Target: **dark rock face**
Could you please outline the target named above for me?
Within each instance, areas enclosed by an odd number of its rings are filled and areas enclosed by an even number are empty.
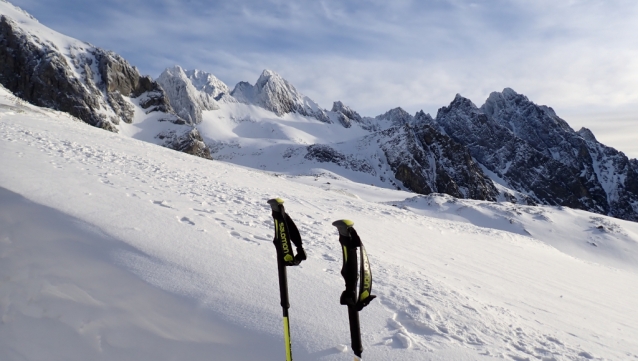
[[[413,117],[403,109],[399,107],[392,109],[385,113],[376,117],[376,119],[383,120],[389,120],[395,125],[400,126],[405,124],[409,124],[413,121]]]
[[[35,105],[66,112],[93,126],[114,132],[118,131],[117,125],[122,121],[130,124],[133,120],[135,109],[133,105],[127,98],[135,98],[146,114],[157,112],[162,115],[157,120],[180,124],[184,124],[183,120],[174,113],[162,88],[148,76],[140,76],[138,70],[117,54],[113,52],[94,47],[89,44],[77,42],[66,49],[59,49],[54,43],[24,31],[15,21],[3,15],[0,18],[0,83],[17,96]],[[166,146],[208,158],[211,156],[200,149],[203,143],[199,134],[181,138],[180,142],[168,142]]]
[[[468,198],[473,199],[495,201],[498,193],[491,180],[484,174],[479,166],[472,158],[467,148],[457,143],[429,125],[422,125],[416,128],[406,124],[401,126],[392,127],[379,133],[379,144],[386,156],[388,163],[395,174],[395,178],[401,181],[406,188],[420,194],[445,193],[458,198]]]
[[[122,120],[128,123],[132,122],[134,109],[123,97],[137,97],[144,96],[144,101],[139,104],[148,112],[157,111],[168,113],[165,120],[177,120],[161,88],[148,77],[141,77],[138,71],[117,54],[85,44],[84,48],[71,47],[68,59],[56,45],[25,32],[12,20],[5,16],[0,16],[0,82],[13,93],[33,104],[70,113],[89,124],[111,130],[116,130],[113,124],[117,125]]]
[[[207,159],[212,159],[210,150],[203,140],[197,129],[193,128],[189,131],[183,131],[171,130],[163,131],[155,137],[163,141],[163,146],[192,155]]]
[[[366,173],[373,175],[377,175],[375,169],[365,160],[359,159],[351,155],[345,155],[327,145],[321,144],[314,144],[307,147],[307,153],[303,158],[310,160],[315,160],[324,163],[333,163],[340,166],[354,171]]]
[[[585,139],[589,157],[584,157],[584,163],[591,166],[595,172],[596,178],[607,197],[609,204],[609,208],[608,215],[627,220],[638,221],[638,160],[634,159],[629,159],[622,153],[613,148],[604,145],[595,140],[592,134],[590,138],[586,132],[592,133],[587,128],[584,133],[582,129],[579,134],[585,133],[583,139]]]
[[[106,119],[92,110],[98,108],[99,101],[86,90],[80,80],[74,77],[68,63],[54,44],[39,42],[37,38],[32,38],[20,30],[14,21],[4,16],[0,16],[0,82],[8,89],[21,98],[26,100],[33,104],[67,112],[94,126],[102,127]]]
[[[346,128],[350,128],[353,122],[362,123],[362,117],[358,113],[342,103],[341,101],[334,102],[331,111],[337,113],[340,123]]]
[[[473,157],[486,168],[508,183],[510,188],[528,195],[531,203],[561,205],[631,220],[635,220],[637,212],[631,205],[636,196],[627,191],[626,184],[636,177],[631,168],[629,160],[622,154],[597,142],[590,131],[575,132],[550,108],[537,105],[510,89],[506,89],[501,93],[492,93],[484,105],[479,109],[469,100],[458,95],[448,107],[441,108],[432,124],[443,131],[457,142],[468,147]],[[623,174],[614,179],[612,174]]]

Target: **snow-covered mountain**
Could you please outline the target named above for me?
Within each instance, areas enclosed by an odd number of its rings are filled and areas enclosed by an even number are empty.
[[[480,109],[469,100],[458,95],[449,106],[440,109],[435,119],[421,111],[413,116],[398,107],[374,118],[363,117],[341,102],[335,102],[331,111],[322,111],[332,122],[315,128],[332,128],[328,134],[304,128],[313,118],[302,112],[262,112],[274,109],[284,109],[287,101],[276,103],[277,97],[269,97],[269,106],[239,94],[252,94],[256,87],[240,82],[227,101],[220,102],[221,111],[206,113],[212,126],[203,125],[204,138],[208,141],[215,157],[245,165],[266,169],[307,174],[317,170],[316,164],[305,164],[312,161],[339,166],[327,168],[338,175],[382,186],[401,187],[421,194],[444,193],[462,198],[489,200],[499,199],[528,204],[561,205],[638,221],[637,163],[612,148],[601,145],[587,129],[576,132],[549,107],[537,105],[510,89],[493,93]],[[283,136],[274,129],[284,125],[302,130],[304,136]],[[290,84],[265,70],[257,84],[265,84],[267,76],[273,76],[284,90]],[[225,117],[235,121],[222,131],[219,127]],[[269,159],[279,159],[275,168],[271,162],[258,160],[264,154]],[[274,127],[270,132],[263,130],[266,123]],[[249,105],[263,109],[253,114]],[[229,137],[234,132],[231,128],[242,131]],[[249,89],[241,93],[236,90]]]
[[[338,303],[344,285],[338,231],[330,224],[336,219],[351,218],[369,253],[376,299],[359,314],[365,361],[529,360],[601,360],[616,361],[638,360],[638,314],[634,305],[638,292],[638,224],[571,208],[460,199],[440,194],[418,194],[321,176],[295,176],[246,168],[225,162],[202,159],[89,126],[64,113],[34,106],[0,89],[0,361],[97,360],[108,361],[221,360],[228,361],[281,360],[285,357],[271,211],[265,200],[280,196],[299,228],[308,257],[300,266],[288,268],[293,359],[317,361],[352,360],[346,308]],[[294,123],[295,117],[276,121]]]
[[[364,117],[340,101],[334,102],[331,110],[322,108],[274,71],[264,70],[255,83],[240,82],[232,90],[212,74],[198,70],[185,70],[178,66],[166,69],[156,80],[140,76],[137,70],[116,54],[64,36],[44,27],[27,14],[3,1],[0,5],[0,82],[17,95],[35,104],[69,112],[90,124],[203,157],[213,158],[255,168],[297,175],[328,175],[335,179],[344,178],[381,187],[402,189],[422,194],[445,193],[458,198],[565,206],[634,221],[638,220],[638,161],[628,159],[623,153],[599,143],[591,132],[585,129],[576,132],[549,107],[536,105],[524,96],[510,89],[492,93],[481,108],[459,95],[434,118],[422,112],[411,115],[398,106],[377,117]]]
[[[326,114],[325,110],[321,109],[314,101],[297,91],[295,87],[272,70],[264,70],[255,84],[254,86],[246,82],[241,82],[237,84],[231,93],[231,96],[238,101],[244,103],[257,105],[266,109],[274,113],[279,116],[290,113],[294,113],[315,118],[323,122],[330,123],[330,119]]]
[[[229,91],[226,85],[211,74],[195,70],[186,72],[179,65],[165,70],[156,80],[162,87],[165,91],[171,105],[178,115],[184,119],[190,124],[199,124],[202,120],[202,111],[220,109],[215,98],[224,94],[228,94]]]
[[[491,94],[484,105],[478,108],[468,99],[458,95],[448,107],[442,107],[431,124],[439,128],[459,143],[468,147],[473,157],[490,172],[494,174],[494,180],[527,196],[527,202],[566,206],[638,221],[638,161],[628,159],[624,154],[598,142],[590,131],[585,129],[576,132],[549,107],[536,105],[526,97],[508,88],[500,93],[496,92]]]
[[[141,76],[138,70],[117,54],[60,34],[44,26],[27,13],[5,1],[0,1],[0,83],[12,92],[33,104],[66,112],[91,125],[115,132],[122,131],[130,135],[200,156],[211,157],[196,129],[185,125],[185,121],[175,114],[162,88],[148,76]],[[153,134],[147,134],[152,127],[158,130]],[[161,127],[152,123],[165,123]]]

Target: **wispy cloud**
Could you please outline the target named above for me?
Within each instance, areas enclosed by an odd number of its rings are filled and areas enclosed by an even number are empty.
[[[61,32],[118,52],[144,72],[156,76],[165,68],[174,64],[210,71],[231,86],[241,80],[254,82],[263,68],[273,69],[289,80],[302,92],[329,108],[334,100],[342,100],[365,115],[375,115],[398,105],[412,112],[422,109],[435,115],[437,109],[448,104],[458,92],[480,105],[491,92],[511,87],[536,102],[554,107],[568,122],[571,114],[582,114],[584,108],[638,110],[638,29],[638,3],[632,0],[435,0],[425,1],[397,0],[391,1],[369,0],[239,0],[233,1],[169,0],[131,1],[119,0],[13,0],[15,4],[24,8],[45,24]]]

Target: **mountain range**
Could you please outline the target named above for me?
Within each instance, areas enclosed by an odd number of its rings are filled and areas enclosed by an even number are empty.
[[[398,107],[376,117],[363,116],[340,101],[335,101],[330,111],[321,107],[272,70],[264,70],[255,83],[240,82],[232,89],[211,74],[200,70],[186,70],[178,66],[169,67],[156,79],[143,75],[118,54],[60,34],[44,26],[26,12],[4,1],[0,5],[0,83],[15,95],[35,105],[66,112],[93,126],[205,158],[221,160],[268,171],[310,176],[324,180],[344,178],[381,187],[402,189],[422,194],[444,193],[457,198],[570,207],[638,222],[638,161],[597,141],[593,133],[585,128],[575,131],[549,107],[535,104],[526,97],[508,88],[491,94],[482,106],[478,107],[468,99],[458,95],[434,117],[421,111],[412,115]]]

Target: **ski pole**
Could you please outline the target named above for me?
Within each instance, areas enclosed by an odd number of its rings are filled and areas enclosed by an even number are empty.
[[[289,315],[288,311],[290,307],[289,301],[288,290],[287,273],[286,266],[298,265],[301,261],[307,259],[301,244],[301,239],[297,227],[286,213],[283,205],[284,201],[278,198],[268,200],[268,204],[271,206],[275,229],[275,234],[273,242],[276,247],[280,296],[280,302],[283,312],[284,341],[285,345],[286,361],[292,361],[291,339],[290,334]],[[295,256],[292,250],[292,245],[291,240],[297,247],[297,255]]]
[[[339,234],[339,241],[342,247],[343,255],[343,265],[341,273],[344,278],[346,287],[340,298],[340,304],[348,306],[348,312],[351,340],[351,346],[355,356],[354,361],[361,361],[361,357],[363,350],[361,339],[359,316],[359,311],[369,304],[376,296],[370,294],[372,282],[372,276],[366,251],[358,235],[353,227],[354,222],[347,220],[339,220],[332,223],[338,230]],[[360,270],[361,276],[361,282],[358,295],[357,293],[357,280],[359,277],[357,270],[358,269],[356,248],[360,249],[361,266]]]

